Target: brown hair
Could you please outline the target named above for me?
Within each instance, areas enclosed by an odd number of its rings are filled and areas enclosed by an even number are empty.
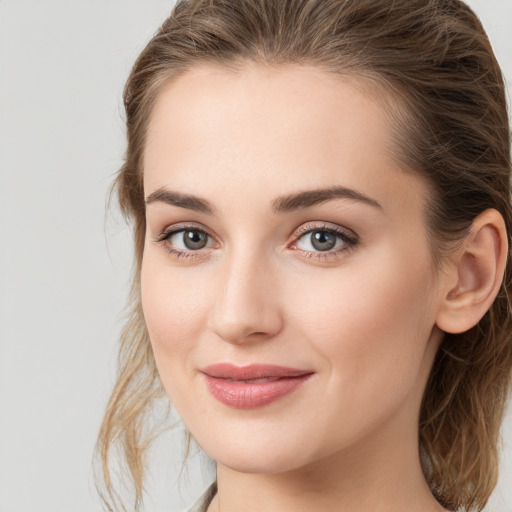
[[[125,161],[114,184],[122,211],[133,223],[136,262],[127,322],[121,338],[117,381],[106,411],[97,443],[106,491],[102,496],[110,511],[122,505],[113,483],[110,463],[113,448],[117,446],[134,483],[136,510],[141,504],[145,467],[145,452],[155,432],[147,425],[155,400],[165,396],[156,369],[140,302],[139,279],[145,232],[145,208],[142,183],[145,136],[152,107],[161,86],[202,62],[239,70],[247,60],[268,65],[295,64],[313,65],[325,72],[358,77],[376,84],[391,100],[386,107],[395,127],[396,157],[405,168],[426,178],[432,192],[426,215],[436,265],[441,263],[449,243],[463,239],[478,213],[493,207],[503,215],[509,236],[512,231],[509,178],[511,167],[509,126],[502,73],[480,22],[467,5],[456,0],[181,0],[137,59],[124,90],[128,144]],[[491,308],[474,328],[460,335],[446,334],[437,355],[422,401],[419,429],[420,447],[424,474],[437,500],[449,509],[482,509],[497,482],[499,431],[509,390],[512,364],[512,329],[510,301],[511,266],[508,260],[503,284]]]

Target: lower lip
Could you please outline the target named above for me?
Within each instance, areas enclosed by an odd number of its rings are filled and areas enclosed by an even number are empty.
[[[215,398],[222,403],[233,408],[244,409],[251,409],[261,407],[270,404],[278,399],[295,391],[306,381],[313,375],[311,373],[296,377],[285,377],[274,381],[260,382],[234,381],[205,375],[208,389]]]

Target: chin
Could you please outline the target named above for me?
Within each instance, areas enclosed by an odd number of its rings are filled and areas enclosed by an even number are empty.
[[[297,460],[296,456],[291,455],[288,457],[280,454],[276,457],[251,457],[244,454],[236,454],[236,457],[220,457],[216,459],[218,463],[234,471],[249,474],[277,474],[290,472],[302,467],[301,462]]]
[[[231,442],[227,446],[226,443],[209,446],[209,443],[199,444],[206,453],[219,464],[241,473],[262,474],[274,474],[290,472],[299,468],[311,462],[314,456],[308,457],[305,450],[297,450],[297,443],[278,443],[280,444],[277,448],[274,443],[265,442],[249,443],[246,438],[242,440]]]

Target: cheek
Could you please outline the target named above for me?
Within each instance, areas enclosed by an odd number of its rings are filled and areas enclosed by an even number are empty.
[[[187,367],[188,356],[193,350],[205,323],[201,319],[204,308],[205,293],[199,293],[193,281],[186,271],[171,272],[161,257],[150,254],[144,256],[141,272],[141,294],[144,316],[150,337],[156,363],[164,385],[167,389],[171,382],[165,375],[174,375],[178,372],[191,370]]]
[[[383,252],[371,262],[366,260],[348,268],[340,268],[340,274],[317,280],[307,280],[309,294],[301,293],[296,289],[289,295],[307,297],[302,306],[297,308],[296,324],[301,325],[304,330],[303,336],[312,341],[316,350],[322,357],[326,370],[330,375],[333,390],[350,390],[350,395],[360,397],[361,401],[354,400],[354,404],[374,399],[383,395],[398,397],[406,390],[414,386],[421,370],[426,346],[434,324],[431,292],[432,282],[430,262],[425,258],[416,259],[401,257],[393,250]]]

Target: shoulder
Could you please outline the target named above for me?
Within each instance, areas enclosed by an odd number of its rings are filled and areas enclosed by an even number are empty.
[[[206,512],[209,505],[213,499],[213,498],[217,492],[217,485],[216,481],[209,486],[196,502],[187,512]]]

